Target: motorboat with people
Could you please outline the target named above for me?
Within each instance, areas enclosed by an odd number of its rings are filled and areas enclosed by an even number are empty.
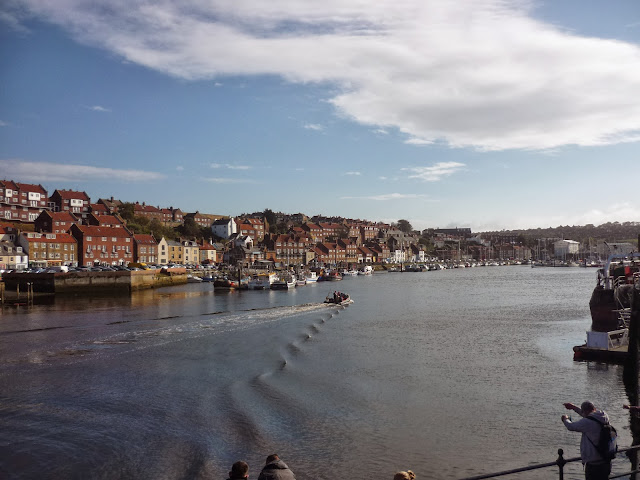
[[[635,252],[628,254],[611,254],[603,267],[598,269],[596,286],[593,290],[589,304],[592,320],[592,330],[604,332],[628,327],[631,313],[631,301],[634,285],[640,288],[640,252]]]
[[[338,291],[334,291],[333,293],[329,293],[325,299],[324,303],[344,306],[353,303],[353,301],[349,295]]]

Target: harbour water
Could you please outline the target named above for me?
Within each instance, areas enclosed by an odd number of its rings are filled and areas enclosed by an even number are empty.
[[[312,284],[289,291],[214,292],[211,284],[194,284],[138,293],[129,298],[56,298],[54,304],[2,311],[0,319],[0,478],[15,479],[224,479],[232,462],[244,458],[251,466],[250,478],[255,479],[267,454],[278,452],[300,479],[390,479],[397,470],[413,469],[419,480],[456,478],[555,460],[558,447],[569,457],[579,455],[579,434],[568,432],[560,422],[563,402],[590,399],[608,412],[619,433],[621,447],[632,444],[621,367],[572,361],[572,346],[583,343],[590,324],[588,302],[595,279],[594,269],[505,266],[413,273],[387,273],[345,278],[342,282]],[[346,308],[321,304],[328,292],[337,289],[351,294],[355,303]],[[566,466],[565,478],[583,478],[580,465]],[[554,478],[539,472],[513,478]],[[613,471],[629,466],[618,460]]]

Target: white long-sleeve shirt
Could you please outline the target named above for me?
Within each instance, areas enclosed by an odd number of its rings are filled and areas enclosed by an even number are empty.
[[[582,433],[580,448],[581,459],[583,464],[590,463],[600,463],[604,461],[598,452],[596,446],[599,440],[602,423],[610,423],[607,414],[603,411],[598,410],[588,415],[600,421],[600,423],[586,418],[582,418],[574,422],[567,418],[563,422],[567,429],[571,431],[577,431]]]

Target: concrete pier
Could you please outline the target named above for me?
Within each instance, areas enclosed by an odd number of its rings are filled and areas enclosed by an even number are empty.
[[[111,294],[129,294],[136,291],[167,286],[178,285],[187,283],[187,273],[185,268],[175,268],[168,270],[157,270],[88,272],[46,273],[35,274],[29,273],[11,273],[3,276],[6,293],[21,291],[25,292],[30,288],[36,294]]]

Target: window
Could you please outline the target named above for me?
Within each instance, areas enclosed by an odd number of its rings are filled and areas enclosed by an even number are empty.
[[[102,241],[105,242],[107,241],[107,237],[102,237]]]
[[[112,237],[111,241],[115,243],[116,241],[117,243],[117,238],[116,237]]]
[[[87,236],[86,239],[86,241],[92,241],[92,237],[91,236]]]

